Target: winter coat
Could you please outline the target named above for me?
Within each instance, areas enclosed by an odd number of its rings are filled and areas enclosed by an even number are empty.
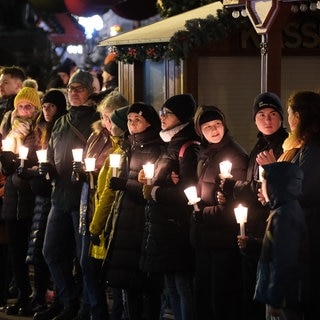
[[[266,220],[269,214],[268,207],[264,207],[257,199],[258,188],[260,188],[259,175],[259,166],[256,160],[258,154],[263,151],[272,149],[276,158],[277,159],[283,152],[282,146],[284,141],[288,135],[287,131],[281,126],[273,135],[264,135],[259,131],[257,142],[250,153],[246,180],[236,182],[232,191],[234,199],[240,202],[248,208],[247,222],[245,225],[246,234],[249,238],[246,248],[241,250],[242,254],[249,258],[254,259],[256,262],[259,258],[262,240],[265,230],[266,224]]]
[[[201,199],[200,205],[203,208],[202,221],[197,222],[192,220],[191,231],[191,242],[196,249],[233,249],[237,248],[237,236],[239,233],[239,226],[236,221],[234,212],[234,208],[238,206],[239,202],[235,202],[232,198],[228,199],[226,205],[218,205],[216,197],[216,193],[220,190],[219,163],[228,159],[232,164],[232,169],[231,173],[234,179],[239,180],[244,180],[246,176],[248,161],[248,156],[246,152],[230,135],[228,130],[221,141],[216,144],[209,144],[201,149],[198,159],[198,182],[197,187],[198,195]]]
[[[305,271],[307,230],[305,220],[305,216],[298,199],[302,191],[302,184],[303,174],[297,165],[287,162],[279,162],[264,166],[267,182],[267,190],[270,202],[271,211],[268,220],[257,270],[257,279],[254,299],[258,300],[275,308],[299,308],[305,295],[306,284]]]
[[[110,213],[111,207],[115,198],[116,191],[109,189],[109,182],[112,175],[112,168],[109,167],[109,157],[107,157],[99,173],[97,183],[97,188],[95,194],[95,209],[94,213],[89,229],[90,233],[97,235],[101,234],[104,230],[107,219]],[[121,154],[124,152],[121,146],[123,142],[123,138],[115,137],[111,136],[110,138],[112,145],[112,149],[109,153]]]
[[[183,190],[192,185],[196,185],[197,178],[196,174],[199,143],[194,143],[186,147],[185,143],[198,141],[199,137],[195,133],[192,121],[180,131],[173,136],[171,140],[166,144],[166,148],[156,164],[156,172],[153,185],[156,189],[155,197],[155,201],[151,200],[148,203],[146,209],[146,222],[144,238],[142,247],[143,253],[140,262],[141,271],[150,272],[159,272],[163,273],[172,272],[185,272],[192,271],[194,266],[194,260],[193,249],[189,241],[190,227],[190,218],[192,213],[193,207],[189,205]],[[179,181],[176,185],[172,181],[171,176],[172,170],[179,175]],[[180,149],[185,147],[183,154],[179,157]]]
[[[99,116],[94,106],[81,106],[77,107],[71,107],[68,113],[57,120],[53,128],[48,147],[48,160],[54,167],[56,172],[53,179],[52,204],[53,205],[67,211],[73,210],[78,211],[79,207],[82,184],[81,182],[74,183],[71,181],[73,157],[72,153],[72,149],[77,148],[85,149],[86,142],[92,132],[91,125],[93,122],[98,120]],[[83,139],[78,136],[72,129],[69,124],[68,121],[80,131],[83,136]]]
[[[126,150],[122,161],[123,165],[120,177],[126,179],[126,186],[124,191],[117,191],[116,197],[111,211],[111,215],[106,228],[108,238],[107,249],[107,256],[104,264],[105,268],[105,277],[110,287],[126,288],[141,285],[141,273],[139,269],[139,261],[141,253],[141,248],[145,223],[145,209],[146,201],[143,197],[142,190],[142,186],[137,180],[139,172],[144,164],[148,162],[155,163],[161,152],[162,140],[160,139],[158,130],[151,126],[142,133],[131,135],[124,139],[123,149]]]
[[[86,147],[84,153],[84,158],[96,158],[95,167],[95,171],[88,173],[87,178],[82,187],[81,199],[80,206],[80,216],[79,233],[83,235],[87,234],[89,226],[93,216],[95,208],[94,203],[95,194],[96,190],[96,185],[98,174],[106,159],[113,150],[112,143],[109,132],[106,128],[101,125],[101,119],[93,124],[92,128],[94,130],[88,139]]]
[[[18,177],[17,173],[15,172],[10,172],[6,179],[4,191],[3,203],[2,208],[2,217],[6,220],[10,220],[31,219],[33,215],[34,203],[34,195],[31,189],[30,185],[28,181]],[[28,159],[24,161],[24,166],[30,168],[37,164],[36,147],[34,130],[30,129],[30,133],[25,137],[20,137],[20,141],[23,142],[24,146],[29,148],[28,156],[27,157]],[[20,161],[21,160],[17,159],[16,164],[16,168],[20,165]]]

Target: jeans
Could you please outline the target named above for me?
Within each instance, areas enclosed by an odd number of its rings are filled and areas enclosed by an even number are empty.
[[[82,250],[81,254],[80,263],[82,269],[83,283],[83,301],[82,308],[85,308],[86,303],[88,305],[90,310],[86,310],[80,311],[84,313],[88,311],[91,313],[92,320],[104,320],[109,319],[108,314],[107,307],[105,290],[104,285],[100,280],[100,275],[101,267],[103,260],[95,259],[89,256],[90,239],[90,235],[82,235]]]
[[[169,295],[175,319],[178,320],[189,320],[194,319],[193,297],[192,282],[192,275],[188,273],[166,273],[165,276],[165,280]]]
[[[78,232],[79,222],[79,211],[66,211],[53,206],[52,205],[48,218],[46,232],[44,241],[43,252],[45,259],[47,263],[54,282],[56,286],[57,296],[60,302],[66,306],[75,305],[77,298],[77,290],[73,275],[74,257],[80,258],[81,241],[81,237]]]

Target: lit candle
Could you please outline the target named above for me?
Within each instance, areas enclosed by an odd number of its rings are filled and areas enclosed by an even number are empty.
[[[24,160],[28,159],[27,158],[28,153],[29,149],[29,148],[22,145],[19,148],[19,158],[21,161],[20,166],[23,167],[24,167]]]
[[[115,177],[117,176],[117,169],[121,167],[120,166],[121,154],[114,154],[114,153],[109,155],[109,160],[110,166],[112,169],[112,176]]]
[[[143,168],[145,176],[145,177],[147,180],[147,185],[151,185],[151,179],[153,178],[154,174],[154,164],[153,164],[149,162],[144,165],[143,164]]]
[[[82,162],[83,150],[82,148],[75,148],[77,149],[72,149],[73,159],[76,162]]]
[[[96,159],[94,158],[86,158],[84,159],[86,170],[86,171],[91,172],[95,170],[95,165]]]
[[[232,177],[231,173],[232,163],[230,161],[226,160],[219,163],[220,171],[220,178],[224,179],[226,178],[230,178]]]
[[[37,150],[36,152],[39,163],[46,163],[47,161],[47,150],[45,149],[41,149],[43,150]]]
[[[238,224],[239,222],[240,226],[240,234],[241,236],[245,236],[245,230],[244,225],[247,221],[247,216],[248,208],[243,206],[240,203],[239,206],[235,208],[234,207],[235,216]]]
[[[188,203],[189,205],[193,205],[195,211],[200,211],[200,210],[197,204],[201,199],[198,197],[196,187],[194,186],[192,186],[185,189],[184,192],[189,202]]]
[[[5,138],[7,139],[3,139],[2,142],[2,151],[11,151],[12,144],[12,140],[9,138]]]
[[[263,174],[264,170],[262,166],[260,166],[258,167],[258,171],[259,179],[258,177],[259,180],[257,181],[262,182],[263,180]]]

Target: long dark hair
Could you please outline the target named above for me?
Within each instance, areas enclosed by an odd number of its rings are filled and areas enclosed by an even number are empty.
[[[287,106],[291,108],[293,112],[298,112],[300,120],[297,129],[295,133],[298,139],[306,143],[312,140],[318,142],[320,145],[320,96],[318,93],[311,91],[300,91],[292,94],[289,98],[287,102]]]

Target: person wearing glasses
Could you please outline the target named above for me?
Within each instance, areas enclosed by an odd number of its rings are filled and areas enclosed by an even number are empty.
[[[28,267],[26,261],[31,222],[34,210],[34,195],[28,182],[20,178],[17,174],[16,169],[20,166],[31,167],[37,164],[35,136],[34,129],[36,120],[41,108],[41,104],[39,96],[35,89],[25,87],[19,91],[14,100],[14,109],[11,115],[11,129],[7,135],[2,132],[2,136],[7,142],[6,147],[3,142],[2,149],[6,149],[0,153],[1,168],[2,172],[6,177],[3,200],[2,211],[2,215],[5,221],[8,238],[9,252],[11,259],[12,272],[18,291],[18,298],[16,302],[6,308],[7,315],[14,315],[29,316],[30,309],[29,307],[31,290]],[[23,160],[19,158],[19,150],[23,146],[28,148],[27,159]]]
[[[100,118],[94,102],[89,98],[93,91],[93,79],[91,74],[85,71],[79,70],[71,76],[67,89],[67,93],[69,104],[68,113],[61,117],[55,122],[48,145],[47,155],[48,163],[39,163],[39,173],[44,175],[49,174],[53,184],[51,199],[52,204],[48,218],[43,248],[43,252],[55,285],[57,293],[57,301],[52,307],[42,313],[36,313],[33,319],[50,319],[54,316],[56,320],[71,319],[77,316],[79,307],[79,291],[73,275],[74,262],[79,263],[81,251],[81,236],[79,232],[79,209],[82,186],[82,181],[72,181],[73,161],[72,149],[79,148],[85,149],[87,140],[92,132],[91,124]]]
[[[166,144],[165,150],[160,156],[156,163],[156,172],[151,185],[147,185],[144,176],[144,171],[140,176],[140,182],[144,183],[144,196],[148,201],[146,209],[146,223],[142,256],[140,262],[140,266],[144,272],[153,273],[164,273],[166,291],[169,296],[172,309],[175,319],[186,320],[194,319],[193,288],[194,257],[193,250],[189,241],[189,224],[192,211],[183,190],[191,185],[195,185],[197,180],[196,173],[198,144],[199,138],[194,130],[193,119],[196,108],[196,102],[191,94],[179,94],[171,97],[165,101],[159,113],[161,124],[160,136]],[[175,184],[170,178],[173,171],[178,177],[179,181]]]

